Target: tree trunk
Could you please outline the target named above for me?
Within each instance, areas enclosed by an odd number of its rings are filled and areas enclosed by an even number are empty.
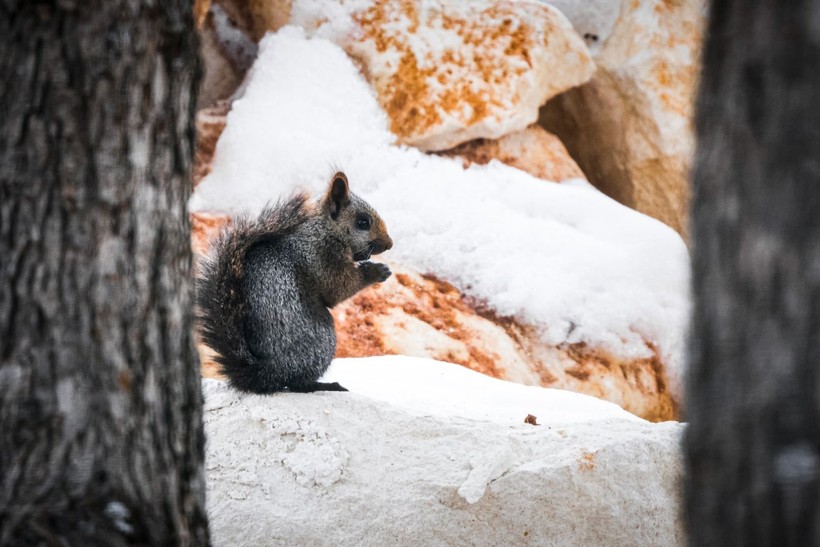
[[[198,359],[192,341],[191,257],[186,209],[194,138],[193,121],[199,62],[190,0],[0,0],[0,227],[0,544],[95,545],[152,544],[208,544],[208,530],[204,506],[203,435]]]
[[[695,545],[820,545],[820,333],[820,37],[820,0],[762,1],[718,0],[712,4],[696,124],[699,143],[695,169],[692,227],[695,306],[687,400],[689,427],[685,443],[688,471],[684,490],[690,540]]]

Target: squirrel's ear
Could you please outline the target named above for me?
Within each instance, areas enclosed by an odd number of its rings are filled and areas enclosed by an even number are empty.
[[[331,217],[335,220],[338,216],[340,212],[349,202],[349,189],[346,175],[340,171],[333,175],[325,200],[326,205],[330,213]]]

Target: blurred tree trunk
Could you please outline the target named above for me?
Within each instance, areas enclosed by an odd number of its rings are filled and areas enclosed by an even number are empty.
[[[684,489],[690,539],[693,545],[820,545],[820,273],[820,0],[764,1],[718,0],[712,4],[696,124],[699,142],[694,179],[693,227],[694,311],[687,399],[689,425],[685,445],[688,473]]]
[[[200,545],[209,543],[204,498],[202,409],[197,355],[192,340],[191,257],[186,209],[194,138],[194,100],[200,72],[191,0],[0,0],[0,229],[0,544],[89,545]]]

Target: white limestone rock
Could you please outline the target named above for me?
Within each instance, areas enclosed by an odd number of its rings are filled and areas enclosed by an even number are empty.
[[[556,0],[555,4],[566,13],[580,33],[597,38],[597,45],[592,49],[598,70],[589,82],[550,101],[542,111],[541,124],[559,136],[594,185],[622,203],[663,221],[684,235],[688,232],[689,175],[694,149],[693,115],[706,10],[702,0],[671,2],[664,0],[605,2],[598,0]],[[613,7],[618,8],[617,18],[613,22]]]
[[[219,380],[204,380],[207,451],[208,508],[215,546],[310,545],[495,545],[516,543],[538,545],[676,545],[684,543],[677,499],[681,467],[678,445],[683,425],[672,422],[652,425],[629,414],[613,404],[569,392],[522,386],[495,380],[455,365],[396,356],[335,361],[326,378],[342,382],[352,392],[258,396],[238,393]],[[538,426],[523,423],[528,413],[537,417]]]

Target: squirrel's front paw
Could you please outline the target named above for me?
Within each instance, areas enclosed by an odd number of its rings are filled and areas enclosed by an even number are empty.
[[[368,283],[376,283],[383,282],[389,278],[392,273],[387,265],[382,263],[364,262],[359,264],[359,269],[361,270],[363,277]]]

